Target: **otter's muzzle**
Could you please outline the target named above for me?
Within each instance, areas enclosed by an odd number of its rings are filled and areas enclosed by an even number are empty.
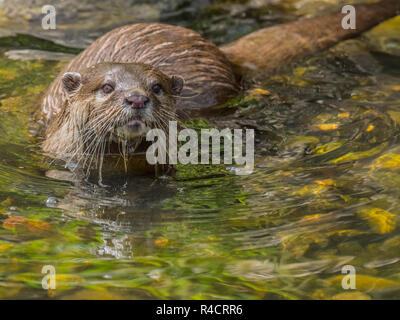
[[[132,93],[127,97],[126,97],[124,102],[125,104],[133,109],[140,109],[145,108],[148,104],[150,100],[148,97],[135,92],[133,93]]]

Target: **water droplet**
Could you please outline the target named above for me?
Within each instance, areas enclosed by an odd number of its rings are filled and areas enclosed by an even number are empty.
[[[46,201],[46,206],[51,208],[56,206],[57,202],[57,200],[55,198],[51,197],[49,197]]]
[[[65,166],[67,168],[71,170],[74,170],[77,166],[77,164],[76,163],[68,162],[70,163],[66,163]]]

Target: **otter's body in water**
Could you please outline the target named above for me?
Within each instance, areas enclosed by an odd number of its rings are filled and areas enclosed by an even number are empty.
[[[196,32],[185,28],[157,23],[145,23],[124,26],[113,30],[101,37],[70,62],[50,86],[43,100],[43,112],[51,124],[47,129],[44,151],[54,157],[68,161],[73,161],[88,168],[94,158],[100,171],[103,163],[115,165],[118,161],[111,161],[109,155],[119,153],[124,158],[141,149],[143,137],[149,128],[162,128],[169,120],[173,120],[177,109],[195,110],[224,103],[240,90],[240,79],[255,77],[273,72],[296,58],[327,48],[342,40],[352,37],[395,15],[400,8],[400,0],[384,0],[376,4],[356,6],[358,28],[345,30],[341,25],[343,14],[336,13],[310,19],[301,20],[260,30],[219,48]],[[160,87],[163,95],[158,95],[151,89],[154,84]],[[147,171],[139,167],[138,171]],[[135,101],[129,104],[127,100]]]
[[[201,108],[225,102],[228,97],[238,92],[239,88],[231,64],[222,52],[212,43],[194,31],[180,27],[156,23],[142,23],[120,27],[113,30],[98,39],[69,63],[56,80],[52,83],[44,100],[43,110],[48,119],[59,112],[66,95],[62,87],[61,79],[63,72],[81,72],[87,68],[100,62],[141,63],[149,65],[168,75],[180,75],[185,81],[185,86],[181,96],[192,98],[178,101],[178,108]]]

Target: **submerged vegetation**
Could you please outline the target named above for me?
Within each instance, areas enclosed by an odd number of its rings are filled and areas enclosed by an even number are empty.
[[[10,50],[33,49],[71,53],[78,52],[25,34],[0,38],[0,236],[0,298],[118,299],[355,299],[400,298],[400,130],[400,17],[384,23],[360,38],[346,41],[325,52],[298,62],[252,86],[241,96],[216,109],[215,116],[185,121],[185,126],[200,129],[212,126],[254,128],[256,132],[255,171],[249,176],[237,176],[224,166],[178,165],[176,178],[157,179],[143,177],[107,188],[100,188],[90,184],[75,184],[69,180],[69,171],[45,158],[40,149],[43,124],[37,114],[42,93],[65,62],[38,60],[10,60],[5,53]],[[265,25],[266,21],[281,22],[319,10],[326,1],[315,1],[315,8],[306,4],[314,1],[298,1],[297,12],[292,1],[279,1],[280,5],[270,6],[266,2],[259,9],[249,1],[213,1],[210,6],[181,5],[181,15],[162,17],[163,21],[194,27],[218,42],[223,42],[247,32],[244,21],[253,26]],[[357,289],[345,291],[341,288],[342,266],[349,264],[357,269]],[[57,290],[42,290],[43,265],[55,265]],[[191,26],[192,15],[198,13],[203,18]],[[233,8],[245,13],[244,17],[231,15]],[[228,35],[225,26],[232,29]]]

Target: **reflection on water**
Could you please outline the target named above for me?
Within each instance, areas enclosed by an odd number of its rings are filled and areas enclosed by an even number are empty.
[[[220,127],[254,128],[256,132],[256,168],[251,176],[237,176],[220,166],[177,166],[177,177],[158,180],[150,177],[119,181],[107,188],[72,180],[68,170],[42,157],[40,147],[43,125],[35,113],[43,90],[54,77],[64,62],[37,60],[10,60],[2,53],[22,46],[2,41],[0,65],[0,223],[0,298],[108,298],[145,299],[153,298],[260,299],[400,298],[400,238],[399,229],[400,151],[399,134],[400,112],[400,18],[383,24],[360,39],[347,41],[326,52],[297,63],[253,86],[247,92],[203,120]],[[206,3],[201,7],[187,6],[190,12],[199,12],[203,18],[195,27],[219,42],[224,32],[216,32],[216,26],[231,26],[232,30],[226,37],[248,31],[229,23],[234,19],[227,12],[233,8],[216,12],[216,5]],[[294,15],[305,15],[306,1],[294,12],[293,1],[282,1],[289,7],[260,7],[241,5],[237,8],[253,14],[246,17],[254,27],[260,21],[290,20]],[[346,292],[341,287],[341,267],[348,264],[355,266],[357,273],[357,291]],[[57,272],[57,289],[46,291],[41,288],[41,267],[54,264]],[[47,44],[30,37],[24,48],[49,48]],[[190,25],[191,14],[178,18]]]

